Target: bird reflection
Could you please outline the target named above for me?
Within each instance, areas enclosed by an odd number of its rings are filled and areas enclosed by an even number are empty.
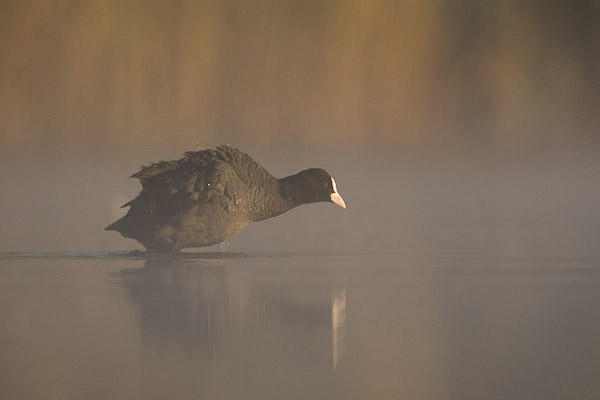
[[[301,360],[318,365],[323,369],[335,370],[345,347],[346,290],[336,285],[321,285],[316,289],[312,282],[294,278],[278,269],[261,273],[253,273],[252,269],[227,266],[227,260],[158,258],[145,260],[143,267],[123,270],[114,275],[139,314],[141,334],[144,348],[174,351],[196,360],[235,359],[241,357],[266,357],[270,359]]]
[[[193,354],[198,357],[213,358],[215,337],[219,337],[218,327],[222,325],[219,316],[223,314],[214,311],[225,304],[228,290],[227,269],[201,261],[190,261],[173,259],[151,259],[145,261],[143,268],[122,270],[119,276],[120,283],[128,294],[131,301],[139,309],[142,337],[146,346],[166,346],[173,343],[184,352]]]
[[[342,289],[332,295],[331,314],[332,338],[332,356],[333,370],[335,371],[339,360],[345,351],[346,341],[346,289]]]

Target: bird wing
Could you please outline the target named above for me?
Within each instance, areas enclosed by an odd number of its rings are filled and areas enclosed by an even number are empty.
[[[129,177],[138,178],[143,185],[146,182],[153,181],[157,177],[166,172],[171,171],[177,169],[179,163],[176,161],[160,161],[162,162],[153,163],[152,165],[143,167],[137,172]]]
[[[122,206],[131,206],[139,202],[152,202],[159,210],[177,212],[194,204],[216,201],[221,202],[225,208],[227,202],[235,201],[236,197],[245,185],[232,164],[229,154],[220,151],[221,146],[215,150],[207,150],[196,152],[186,152],[184,158],[176,161],[162,161],[145,167],[131,176],[140,179],[143,189],[139,196]]]

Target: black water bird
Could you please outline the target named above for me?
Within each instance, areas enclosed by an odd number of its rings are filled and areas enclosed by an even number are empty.
[[[251,223],[274,217],[302,204],[321,202],[331,202],[346,209],[344,201],[337,191],[335,180],[324,169],[308,169],[287,177],[279,179],[274,177],[248,155],[231,146],[219,146],[215,149],[187,152],[184,157],[175,161],[162,161],[143,168],[131,176],[139,179],[143,188],[138,196],[124,205],[131,207],[126,215],[105,229],[119,231],[125,237],[137,239],[148,251],[166,253],[177,252],[184,248],[208,246],[219,243],[229,238]]]

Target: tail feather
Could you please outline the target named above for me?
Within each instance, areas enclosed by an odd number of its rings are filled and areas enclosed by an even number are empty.
[[[104,229],[108,231],[111,230],[121,232],[123,231],[124,222],[124,217],[120,219],[111,224]]]

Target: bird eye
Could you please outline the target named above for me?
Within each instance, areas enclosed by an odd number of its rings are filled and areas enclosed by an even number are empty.
[[[326,182],[324,184],[325,189],[326,188],[327,188],[329,184]]]

